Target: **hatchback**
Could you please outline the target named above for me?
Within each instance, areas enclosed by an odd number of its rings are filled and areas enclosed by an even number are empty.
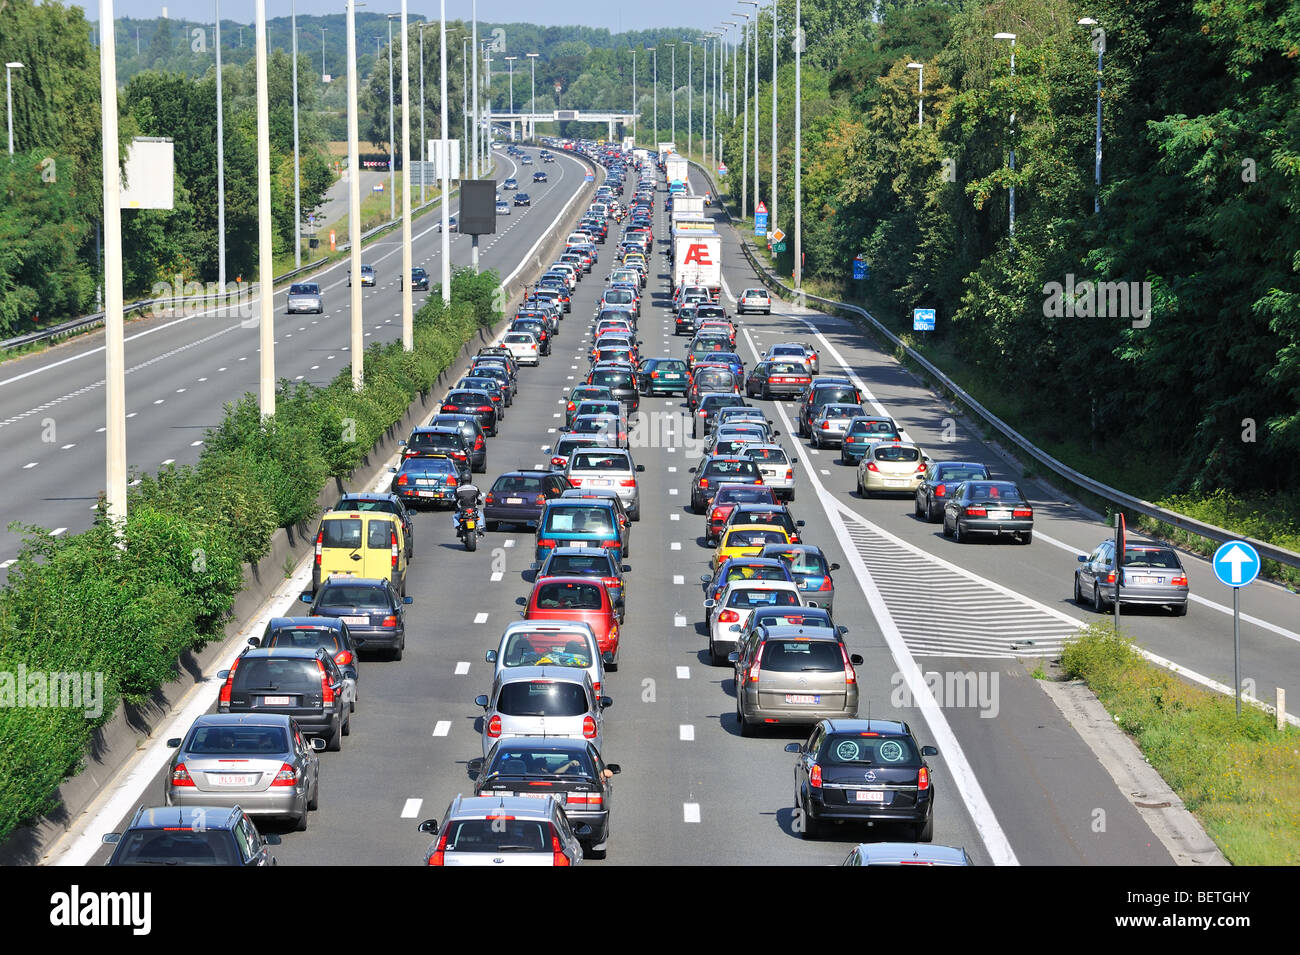
[[[909,442],[884,441],[871,444],[860,461],[857,470],[857,489],[860,495],[867,498],[878,492],[914,494],[923,479],[929,463],[919,447]]]
[[[943,516],[943,506],[949,493],[962,483],[969,480],[990,480],[991,476],[986,465],[977,462],[931,461],[928,466],[924,476],[915,493],[914,511],[917,516],[931,523],[941,520]]]
[[[708,615],[708,647],[711,663],[716,666],[725,665],[729,653],[737,648],[738,636],[755,610],[761,608],[802,606],[802,602],[796,585],[788,581],[763,581],[742,579],[727,583],[717,599],[708,599],[703,603]]]
[[[532,471],[510,471],[498,477],[484,498],[483,515],[488,532],[496,532],[502,523],[510,523],[535,526],[541,515],[546,502],[559,496],[569,485],[562,477],[544,472]]]
[[[281,836],[273,833],[262,836],[246,813],[240,807],[202,806],[180,807],[142,807],[137,810],[127,828],[121,833],[106,833],[102,842],[116,846],[107,866],[273,866],[277,863],[269,848],[281,844]]]
[[[317,283],[294,283],[290,288],[287,299],[287,313],[292,314],[302,312],[323,313],[323,302],[320,287]]]
[[[475,703],[483,709],[482,752],[485,757],[495,742],[502,738],[525,737],[535,740],[555,737],[591,741],[598,751],[602,748],[603,711],[614,702],[609,696],[596,696],[592,682],[585,670],[560,667],[537,666],[506,669],[494,677],[490,693],[475,698]]]
[[[442,820],[426,819],[419,824],[418,831],[438,836],[425,855],[424,864],[431,866],[570,866],[581,864],[584,857],[579,839],[591,836],[590,827],[584,824],[575,827],[570,824],[561,803],[557,799],[509,798],[498,796],[456,796]]]
[[[229,670],[218,671],[218,678],[224,681],[219,693],[218,713],[279,714],[294,718],[304,735],[325,740],[329,751],[339,751],[342,737],[350,733],[350,699],[347,695],[347,683],[330,655],[321,649],[303,649],[288,647],[265,649],[245,648]]]
[[[485,661],[494,664],[494,676],[506,670],[523,666],[559,666],[586,670],[591,678],[595,692],[599,695],[604,678],[605,666],[614,659],[611,653],[601,653],[595,633],[587,623],[575,620],[555,620],[551,621],[516,621],[507,626],[495,650],[486,650]]]
[[[609,655],[607,665],[610,670],[617,670],[619,653],[619,625],[612,598],[603,582],[587,576],[570,576],[538,578],[529,597],[518,599],[524,609],[524,619],[528,621],[570,621],[586,623],[596,636],[601,656]]]
[[[1113,539],[1106,539],[1090,555],[1078,555],[1079,564],[1074,573],[1074,601],[1081,606],[1089,596],[1093,609],[1100,613],[1114,606],[1117,582],[1121,607],[1125,605],[1167,606],[1175,616],[1183,616],[1187,613],[1189,597],[1188,578],[1176,551],[1171,546],[1149,541],[1126,541],[1124,551],[1124,559],[1117,573],[1115,566],[1115,544]]]
[[[736,715],[741,735],[749,736],[757,725],[811,724],[827,718],[853,718],[857,715],[859,695],[855,666],[864,662],[860,655],[850,655],[835,631],[817,627],[778,625],[757,628],[730,658],[735,664]]]
[[[852,465],[858,462],[872,444],[882,441],[903,441],[902,431],[892,418],[860,415],[852,418],[848,423],[842,436],[840,463]]]

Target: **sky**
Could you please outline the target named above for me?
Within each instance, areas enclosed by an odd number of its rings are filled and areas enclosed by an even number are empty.
[[[583,25],[617,32],[664,27],[690,27],[712,29],[740,5],[734,0],[616,0],[579,5],[555,0],[479,0],[477,7],[480,20],[495,23],[524,22],[550,26],[572,25],[580,18]],[[116,0],[113,13],[117,17],[149,18],[159,16],[165,6],[172,17],[212,22],[214,0],[167,0]],[[223,0],[222,19],[251,23],[255,14],[255,0]],[[311,15],[345,12],[345,0],[297,0],[297,13]],[[408,17],[434,19],[440,14],[440,4],[434,0],[408,0]],[[472,0],[447,0],[447,19],[470,19]],[[358,10],[369,12],[400,12],[400,0],[371,0]],[[270,18],[290,15],[290,0],[266,0],[266,15]],[[99,20],[99,3],[64,0],[66,6],[82,6],[88,20]]]

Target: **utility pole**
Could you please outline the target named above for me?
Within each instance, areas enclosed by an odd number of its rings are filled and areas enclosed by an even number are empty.
[[[298,68],[298,52],[297,45],[298,37],[296,25],[296,0],[291,1],[292,58],[293,133],[294,145],[294,218],[295,228],[294,242],[295,268],[301,268],[301,219],[300,174],[299,120]]]

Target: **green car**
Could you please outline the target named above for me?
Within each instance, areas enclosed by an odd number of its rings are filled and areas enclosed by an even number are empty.
[[[643,361],[637,372],[637,383],[640,393],[648,396],[670,394],[685,395],[690,386],[691,379],[685,362],[679,359],[651,358]]]

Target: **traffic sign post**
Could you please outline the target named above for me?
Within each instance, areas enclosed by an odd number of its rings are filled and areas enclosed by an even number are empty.
[[[866,262],[860,254],[853,259],[852,268],[853,280],[862,280],[868,278],[868,267]]]
[[[1212,559],[1212,566],[1219,581],[1233,589],[1234,687],[1236,702],[1236,712],[1239,717],[1241,710],[1240,643],[1240,612],[1239,599],[1241,589],[1253,582],[1259,575],[1262,563],[1256,548],[1244,541],[1237,540],[1225,543],[1217,549]]]
[[[936,310],[932,308],[916,308],[913,314],[913,331],[934,331],[936,320]]]

